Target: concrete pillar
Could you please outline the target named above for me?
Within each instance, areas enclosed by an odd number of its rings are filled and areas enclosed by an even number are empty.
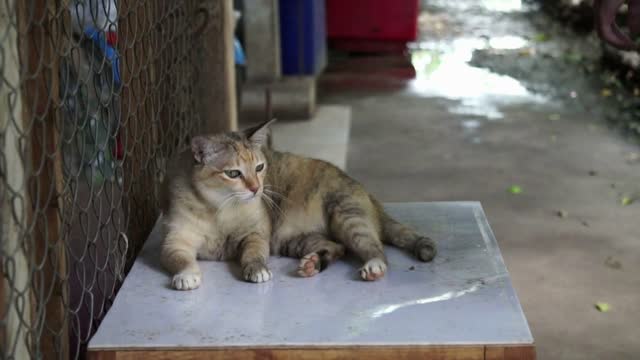
[[[244,45],[247,58],[247,80],[250,82],[270,82],[278,80],[281,74],[280,32],[279,19],[279,0],[245,0],[243,3],[244,8],[242,16],[243,20]]]

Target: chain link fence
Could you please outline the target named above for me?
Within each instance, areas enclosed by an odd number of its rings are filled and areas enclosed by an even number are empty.
[[[212,128],[204,114],[223,96],[210,89],[217,75],[211,64],[220,62],[216,41],[224,19],[225,1],[171,0],[0,0],[0,202],[2,206],[0,225],[0,261],[2,277],[0,284],[0,355],[1,359],[84,358],[87,342],[108,310],[123,279],[158,216],[158,191],[167,158],[184,147],[193,133]]]

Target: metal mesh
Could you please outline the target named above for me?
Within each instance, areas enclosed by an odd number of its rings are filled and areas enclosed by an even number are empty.
[[[0,283],[0,355],[2,359],[51,358],[83,358],[88,341],[108,309],[126,273],[158,215],[157,199],[166,159],[186,144],[191,134],[203,128],[198,109],[203,108],[201,92],[207,85],[202,81],[200,64],[206,64],[206,49],[203,34],[212,30],[207,25],[217,16],[196,0],[0,0],[0,202],[2,206],[0,260],[2,279]]]

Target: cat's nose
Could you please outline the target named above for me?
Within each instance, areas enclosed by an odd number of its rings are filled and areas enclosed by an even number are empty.
[[[254,194],[256,194],[259,190],[259,186],[250,186],[248,189]]]

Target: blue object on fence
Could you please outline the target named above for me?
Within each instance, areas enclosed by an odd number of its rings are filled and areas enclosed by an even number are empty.
[[[85,35],[93,41],[103,52],[106,58],[109,60],[113,74],[114,83],[116,87],[120,87],[121,81],[120,73],[119,68],[119,55],[116,49],[107,43],[107,40],[104,32],[89,27],[85,29]]]
[[[325,0],[280,0],[280,23],[281,41],[282,73],[286,75],[317,75],[323,71],[327,63],[327,41]]]
[[[245,56],[244,51],[240,42],[237,38],[234,38],[234,50],[235,64],[238,65],[246,65],[246,60]]]

